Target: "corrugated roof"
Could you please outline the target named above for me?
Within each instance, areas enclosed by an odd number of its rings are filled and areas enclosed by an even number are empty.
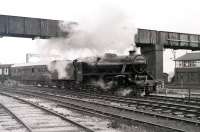
[[[195,52],[197,53],[186,53],[186,54],[182,56],[177,58],[177,59],[174,60],[176,61],[189,60],[200,60],[200,52]]]

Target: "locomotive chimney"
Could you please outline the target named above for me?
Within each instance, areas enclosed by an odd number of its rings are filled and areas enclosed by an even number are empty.
[[[136,51],[134,50],[130,50],[129,52],[129,56],[133,56],[134,55]]]

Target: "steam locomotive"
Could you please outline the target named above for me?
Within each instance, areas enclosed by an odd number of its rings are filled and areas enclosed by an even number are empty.
[[[27,84],[42,85],[46,85],[54,87],[66,88],[93,91],[104,92],[114,94],[120,94],[120,92],[124,90],[129,91],[127,95],[140,95],[143,93],[148,94],[155,91],[156,84],[152,76],[146,71],[147,65],[147,61],[145,57],[141,55],[137,54],[133,51],[130,51],[129,55],[125,56],[118,56],[115,54],[108,53],[101,57],[91,57],[73,60],[74,61],[66,60],[57,60],[53,61],[48,64],[38,64],[12,65],[10,69],[10,78],[17,81]]]
[[[125,90],[129,90],[131,94],[137,95],[145,92],[146,96],[147,95],[152,92],[155,91],[155,82],[153,78],[150,74],[148,74],[146,69],[147,67],[147,61],[144,56],[137,54],[135,54],[135,51],[130,51],[129,55],[127,56],[118,56],[115,54],[106,53],[104,56],[100,58],[100,57],[95,58],[93,61],[89,60],[89,61],[85,60],[81,61],[76,60],[73,62],[76,73],[76,80],[82,83],[83,84],[83,88],[98,89],[102,90],[103,91],[110,92],[114,94],[121,91]]]

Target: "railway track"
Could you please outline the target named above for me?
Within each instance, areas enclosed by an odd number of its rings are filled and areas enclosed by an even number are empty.
[[[157,100],[167,101],[171,101],[184,104],[197,105],[199,105],[200,107],[200,98],[195,98],[191,97],[190,99],[187,97],[172,97],[164,96],[156,95],[152,95],[147,98]]]
[[[154,99],[156,100],[171,101],[176,102],[178,103],[196,105],[200,105],[200,98],[191,97],[189,101],[189,98],[184,96],[182,97],[171,97],[167,96],[155,95],[151,95],[147,97],[144,98]],[[20,88],[23,88],[21,89],[26,88],[35,90],[38,89],[36,90],[41,90],[42,88],[42,91],[49,91],[57,93],[61,93],[63,92],[65,93],[70,91],[71,93],[71,91],[67,89],[68,90],[62,89],[58,89],[47,87],[43,87],[29,86],[25,86]],[[84,93],[84,90],[83,92],[77,91],[76,92],[80,93]],[[92,95],[94,93],[93,91]]]
[[[3,93],[0,94],[5,94],[6,96],[10,96],[16,98],[20,98],[20,100],[24,100],[30,102],[35,105],[35,104],[40,106],[43,107],[48,110],[52,110],[58,114],[59,114],[73,121],[75,121],[84,126],[88,128],[93,131],[98,132],[98,131],[103,132],[109,131],[110,132],[114,131],[115,132],[117,131],[118,132],[124,131],[124,126],[126,126],[128,130],[127,132],[132,132],[133,130],[131,129],[134,129],[134,131],[138,129],[136,125],[133,126],[137,128],[132,128],[128,126],[127,126],[120,122],[120,125],[119,123],[116,119],[116,122],[115,119],[107,115],[102,114],[88,111],[86,110],[87,109],[70,106],[61,104],[63,103],[54,103],[51,101],[44,99],[32,97],[31,95],[12,94],[3,92]],[[141,128],[139,128],[139,132],[142,132],[146,130],[145,126]],[[118,126],[122,125],[123,127],[123,129],[122,129]],[[73,112],[69,110],[73,108]],[[152,132],[156,132],[153,130],[149,131]],[[133,125],[130,123],[128,123],[128,125]],[[112,121],[107,119],[113,119]],[[116,129],[116,124],[118,125]],[[74,112],[74,110],[78,112]],[[81,111],[81,115],[80,113]]]
[[[0,124],[4,127],[1,127],[0,131],[12,131],[12,130],[24,132],[32,132],[32,129],[25,123],[15,114],[8,108],[4,105],[1,102],[0,105]]]
[[[200,120],[200,106],[183,104],[174,103],[173,101],[167,101],[154,100],[150,100],[149,97],[145,98],[129,98],[112,96],[102,95],[94,94],[94,95],[86,93],[78,94],[77,96],[77,93],[70,92],[70,95],[72,95],[76,97],[81,97],[85,99],[86,100],[88,100],[93,99],[91,100],[98,99],[95,101],[100,102],[103,100],[105,100],[105,104],[106,103],[113,105],[121,106],[126,107],[134,106],[137,109],[139,109],[156,112],[159,114],[166,114],[173,115],[176,117],[182,117],[183,120],[187,122],[191,122],[199,124]]]
[[[108,103],[102,100],[97,101],[93,98],[94,99],[88,99],[82,98],[82,99],[74,97],[70,97],[56,96],[53,94],[41,93],[30,91],[24,92],[26,91],[17,91],[20,93],[37,96],[44,98],[50,99],[54,101],[69,105],[73,105],[77,107],[81,107],[88,110],[89,111],[93,111],[106,114],[110,116],[114,116],[120,118],[122,118],[134,121],[143,122],[160,127],[166,128],[170,130],[183,131],[188,131],[193,130],[194,132],[199,131],[200,127],[199,124],[200,124],[199,120],[187,119],[181,117],[168,114],[164,113],[160,113],[157,111],[148,111],[144,109],[144,107],[139,108],[139,109],[134,106],[136,105],[131,105],[129,104],[128,106],[119,104],[115,104],[114,102]]]
[[[4,130],[11,131],[18,131],[16,130],[17,128],[20,132],[24,131],[35,132],[57,132],[55,131],[78,132],[82,131],[89,132],[94,132],[94,131],[78,123],[67,118],[62,115],[48,109],[47,109],[29,101],[24,100],[18,97],[7,94],[1,94],[0,97],[1,107],[3,110],[1,115],[0,116],[0,125],[3,126]],[[15,120],[15,121],[13,125],[9,124],[13,122],[13,116]],[[8,126],[13,126],[11,127],[6,127]],[[7,113],[9,113],[9,117],[8,115]]]
[[[94,94],[90,94],[82,92],[74,92],[70,91],[69,93],[64,92],[60,93],[58,91],[58,94],[62,94],[64,97],[66,94],[81,98],[80,97],[87,99],[101,99],[99,100],[95,100],[98,101],[106,100],[106,103],[116,103],[116,105],[121,105],[129,107],[130,106],[134,106],[138,109],[146,109],[149,111],[155,111],[159,113],[171,114],[175,116],[182,117],[186,118],[186,120],[191,118],[195,121],[193,122],[200,121],[200,106],[197,105],[199,104],[187,104],[180,102],[182,103],[177,102],[178,99],[174,98],[170,99],[170,98],[166,100],[155,96],[154,97],[138,98],[133,98],[119,97],[108,95],[110,96],[104,95]],[[40,91],[45,93],[47,91],[43,90],[45,91]]]
[[[177,103],[183,104],[194,105],[199,105],[200,107],[200,98],[195,98],[191,97],[190,101],[188,98],[189,97],[173,97],[163,96],[155,95],[151,95],[149,96],[142,98],[144,97],[138,97],[136,98],[143,99],[141,98],[146,99],[148,99],[157,101],[161,101],[161,100],[163,101]],[[36,89],[39,90],[46,92],[44,91],[50,91],[54,93],[62,94],[62,93],[66,94],[71,93],[69,94],[73,93],[71,94],[75,93],[82,94],[82,93],[84,94],[88,92],[80,91],[82,92],[78,91],[74,91],[76,92],[72,91],[63,89],[57,89],[45,87],[46,88],[37,87],[33,87],[33,85],[31,89],[36,90]],[[94,93],[91,92],[91,96],[93,94],[97,94],[93,92]],[[115,98],[117,96],[111,96]],[[127,98],[130,99],[132,98]],[[28,88],[30,88],[29,86]]]
[[[139,109],[146,109],[152,111],[156,111],[159,113],[167,113],[182,117],[188,119],[192,118],[197,121],[200,121],[200,106],[196,105],[181,104],[176,102],[167,100],[163,101],[162,99],[156,98],[156,100],[151,98],[152,97],[142,98],[131,98],[121,97],[102,95],[97,95],[99,94],[93,95],[89,94],[85,93],[86,94],[80,94],[77,96],[80,96],[80,95],[84,98],[93,99],[98,99],[103,100],[110,101],[110,103],[114,102],[124,106],[134,106]],[[76,94],[72,93],[75,95],[77,95],[77,92]]]

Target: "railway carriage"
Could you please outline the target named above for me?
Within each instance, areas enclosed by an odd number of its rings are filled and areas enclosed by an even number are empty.
[[[48,84],[50,81],[50,73],[47,68],[47,63],[33,63],[31,64],[16,64],[12,65],[11,72],[11,79],[18,81],[25,84],[30,84],[34,85],[39,84],[43,84],[41,85]]]

